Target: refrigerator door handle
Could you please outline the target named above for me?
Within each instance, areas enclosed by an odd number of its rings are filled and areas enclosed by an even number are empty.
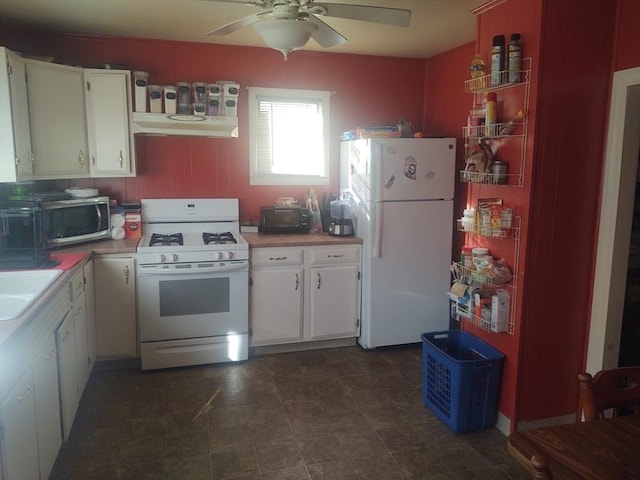
[[[383,210],[381,202],[376,202],[375,206],[376,210],[375,225],[375,240],[374,244],[373,253],[374,258],[381,258],[381,243],[382,239],[383,217]]]

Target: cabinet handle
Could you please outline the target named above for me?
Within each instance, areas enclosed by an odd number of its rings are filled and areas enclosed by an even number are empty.
[[[92,166],[95,166],[96,164],[95,156],[93,154],[91,157],[91,162]]]
[[[122,150],[120,150],[119,157],[120,168],[123,168],[124,160]]]
[[[297,272],[295,275],[295,290],[296,292],[299,288],[299,275]]]
[[[57,355],[57,350],[55,349],[53,349],[48,355],[46,358],[46,360],[51,360],[53,358]]]
[[[81,149],[79,152],[78,158],[80,166],[84,169],[85,167],[85,156],[83,151]]]
[[[276,261],[287,260],[287,258],[286,256],[282,256],[280,257],[269,257],[269,260]]]
[[[27,388],[27,389],[23,395],[18,395],[17,400],[19,402],[20,402],[26,399],[32,395],[33,391],[33,387],[34,386],[30,385]]]
[[[128,265],[124,267],[124,276],[125,282],[128,286],[129,283],[129,281],[130,271]]]
[[[342,258],[345,256],[342,254],[329,254],[328,253],[327,258]]]
[[[316,274],[317,280],[317,289],[319,290],[321,286],[321,277],[320,273],[318,273]]]
[[[31,165],[32,171],[35,170],[36,159],[36,155],[31,151],[30,150],[29,154]]]

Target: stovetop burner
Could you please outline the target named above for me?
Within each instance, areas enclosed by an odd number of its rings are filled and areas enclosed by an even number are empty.
[[[165,246],[180,245],[184,245],[184,242],[182,233],[168,234],[163,234],[153,233],[149,242],[149,246]]]
[[[217,233],[212,233],[204,232],[202,235],[203,241],[205,245],[214,244],[234,244],[238,242],[231,232]]]

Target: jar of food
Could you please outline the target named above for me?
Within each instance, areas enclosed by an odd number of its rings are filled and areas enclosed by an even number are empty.
[[[508,165],[506,162],[498,160],[494,160],[492,164],[492,173],[493,183],[498,184],[507,184],[507,179]]]
[[[466,268],[472,269],[473,268],[473,264],[472,247],[470,246],[463,246],[461,249],[461,265]]]

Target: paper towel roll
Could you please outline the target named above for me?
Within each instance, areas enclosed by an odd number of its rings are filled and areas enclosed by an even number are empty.
[[[123,214],[114,214],[112,215],[111,216],[111,224],[112,228],[119,227],[123,227],[125,223],[125,218]]]
[[[125,231],[123,227],[114,227],[116,228],[112,228],[111,233],[112,239],[124,239],[125,237]]]

